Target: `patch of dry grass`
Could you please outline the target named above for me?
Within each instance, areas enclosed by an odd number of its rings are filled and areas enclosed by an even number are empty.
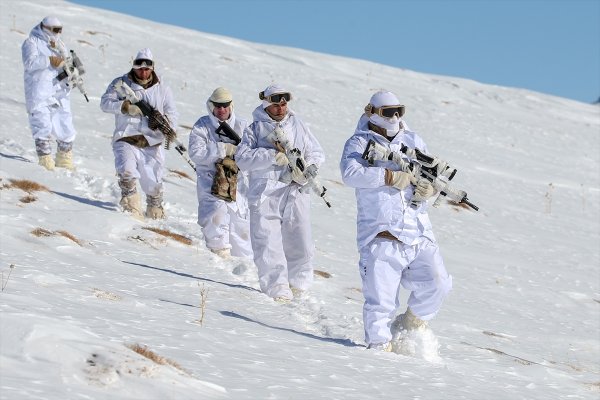
[[[26,204],[29,203],[35,202],[38,199],[34,196],[29,194],[19,199],[19,201]]]
[[[33,181],[28,180],[14,179],[9,179],[10,184],[3,186],[10,189],[19,189],[26,192],[30,194],[34,192],[41,191],[49,192],[49,189],[45,186]]]
[[[325,278],[331,278],[332,276],[331,274],[325,271],[318,270],[314,270],[314,275],[319,276]]]
[[[36,228],[30,232],[32,234],[37,237],[46,237],[53,236],[54,234],[54,233],[45,229],[41,228]]]
[[[149,359],[155,363],[161,365],[169,365],[187,374],[187,372],[177,363],[167,358],[161,356],[157,354],[151,350],[146,346],[142,346],[138,344],[131,345],[125,345],[130,349],[139,354]]]
[[[83,245],[82,241],[77,238],[73,235],[68,232],[63,230],[55,231],[51,231],[38,227],[31,231],[31,235],[32,234],[37,237],[41,237],[60,236],[64,237],[72,241],[80,246],[84,246]]]
[[[186,173],[182,171],[178,170],[169,169],[169,172],[182,178],[185,178],[193,181],[195,180]]]
[[[178,234],[162,229],[150,227],[144,227],[141,229],[147,230],[172,239],[184,244],[188,245],[192,245],[192,240],[182,235]]]

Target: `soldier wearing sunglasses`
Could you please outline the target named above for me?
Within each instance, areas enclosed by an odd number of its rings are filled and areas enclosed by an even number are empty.
[[[380,91],[373,95],[358,122],[355,132],[346,142],[340,164],[341,174],[345,184],[355,188],[358,212],[357,223],[357,242],[360,256],[359,267],[365,301],[363,308],[365,340],[369,348],[391,351],[397,350],[392,341],[393,334],[405,330],[427,329],[427,322],[437,314],[446,295],[451,290],[452,278],[446,271],[427,212],[427,200],[435,191],[429,182],[421,182],[408,171],[401,171],[393,160],[377,161],[372,165],[362,157],[368,142],[373,140],[382,146],[399,154],[402,145],[425,152],[427,148],[422,138],[408,128],[402,118],[406,109],[392,92]],[[400,315],[392,322],[399,308],[397,297],[401,286],[410,291],[406,312]],[[418,200],[418,207],[413,209],[410,205],[413,200]]]
[[[218,133],[222,124],[227,124],[241,139],[248,131],[248,122],[234,113],[234,104],[232,95],[228,89],[221,87],[215,89],[206,102],[207,115],[200,117],[193,126],[189,139],[189,155],[196,165],[198,208],[198,223],[201,227],[207,247],[214,253],[224,258],[232,256],[252,259],[252,250],[250,242],[250,228],[246,193],[248,189],[248,178],[246,172],[238,169],[236,162],[237,145],[234,139]]]
[[[58,80],[57,77],[63,70],[64,61],[60,54],[59,46],[65,47],[60,38],[62,31],[62,23],[55,17],[49,15],[32,29],[29,36],[22,44],[22,59],[24,66],[24,81],[26,104],[30,126],[37,153],[39,164],[48,170],[52,170],[56,167],[73,169],[72,156],[72,147],[77,133],[73,125],[70,101],[70,89],[66,84],[66,80]],[[52,158],[52,140],[56,140],[57,144],[56,158]],[[65,54],[69,50],[64,48]]]
[[[248,199],[250,211],[251,242],[258,271],[260,287],[265,294],[280,302],[290,301],[295,296],[299,296],[310,287],[313,279],[313,267],[312,262],[314,251],[310,222],[310,190],[303,190],[307,182],[306,173],[315,173],[324,161],[324,153],[316,138],[289,105],[293,98],[290,92],[276,84],[268,87],[259,94],[260,104],[254,111],[249,134],[242,139],[236,157],[239,167],[249,172],[249,184]],[[298,162],[302,163],[306,168],[297,168]],[[279,142],[273,141],[272,137],[279,137]],[[294,152],[285,152],[288,147]]]
[[[163,143],[165,138],[155,120],[144,117],[140,108],[125,98],[116,84],[121,81],[135,91],[137,98],[144,100],[152,107],[166,117],[172,128],[176,131],[178,114],[170,87],[156,74],[152,52],[148,47],[137,52],[130,71],[112,81],[102,96],[100,105],[102,110],[115,115],[115,126],[112,143],[115,165],[122,197],[120,203],[123,211],[131,213],[136,219],[141,219],[145,216],[152,219],[166,219],[163,207],[163,182],[165,155]],[[137,189],[137,180],[146,196],[146,211],[142,214],[141,198]]]

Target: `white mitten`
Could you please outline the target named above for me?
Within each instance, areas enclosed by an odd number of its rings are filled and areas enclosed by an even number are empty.
[[[233,157],[236,152],[237,148],[237,146],[233,144],[229,143],[222,143],[225,153],[227,157]]]
[[[293,167],[291,171],[291,174],[292,180],[300,185],[304,185],[307,183],[307,179],[305,176],[304,172],[300,170],[301,169],[297,167]]]
[[[285,166],[289,164],[289,161],[285,153],[281,152],[277,152],[275,156],[275,161],[274,159],[275,164],[281,166]]]
[[[425,179],[419,179],[416,185],[415,192],[412,201],[415,202],[419,202],[424,201],[428,199],[433,196],[437,192],[429,180]]]

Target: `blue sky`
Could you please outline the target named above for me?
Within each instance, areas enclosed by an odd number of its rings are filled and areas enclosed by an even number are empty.
[[[600,99],[600,0],[307,0],[69,0],[73,3],[107,9],[147,19],[255,42],[295,47],[367,60],[426,73],[461,77],[496,85],[524,88],[590,103]]]

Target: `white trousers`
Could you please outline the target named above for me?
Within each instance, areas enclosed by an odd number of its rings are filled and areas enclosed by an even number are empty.
[[[261,202],[257,204],[250,202],[250,223],[252,237],[251,241],[254,254],[254,261],[257,266],[260,286],[263,292],[273,298],[281,296],[293,298],[290,286],[303,290],[308,289],[313,281],[313,271],[312,260],[314,253],[314,246],[312,239],[310,221],[310,198],[308,193],[300,193],[296,185],[289,185],[275,190]]]
[[[118,141],[113,143],[113,151],[115,159],[115,167],[120,179],[127,180],[138,179],[143,192],[147,195],[152,196],[156,196],[162,193],[162,181],[164,174],[164,150],[161,145],[139,148],[123,141]]]
[[[452,287],[452,277],[447,273],[438,247],[436,243],[426,240],[415,245],[406,245],[398,241],[381,238],[376,238],[366,246],[361,249],[359,265],[365,301],[363,308],[363,317],[365,333],[365,340],[367,344],[376,344],[388,342],[392,339],[390,328],[391,321],[400,306],[398,296],[401,286],[411,292],[408,301],[408,306],[416,316],[424,320],[428,320],[434,317],[439,310],[444,299]]]
[[[73,142],[76,136],[76,132],[72,122],[72,117],[70,108],[70,104],[68,100],[63,100],[61,107],[57,104],[41,107],[29,113],[29,122],[32,134],[34,140],[48,140],[55,139],[59,141],[68,143]]]
[[[250,230],[250,222],[247,215],[240,215],[239,211],[229,206],[227,202],[217,198],[207,193],[202,192],[198,194],[198,224],[200,225],[208,248],[213,250],[229,248],[232,255],[237,257],[252,258],[253,254],[251,245]]]

